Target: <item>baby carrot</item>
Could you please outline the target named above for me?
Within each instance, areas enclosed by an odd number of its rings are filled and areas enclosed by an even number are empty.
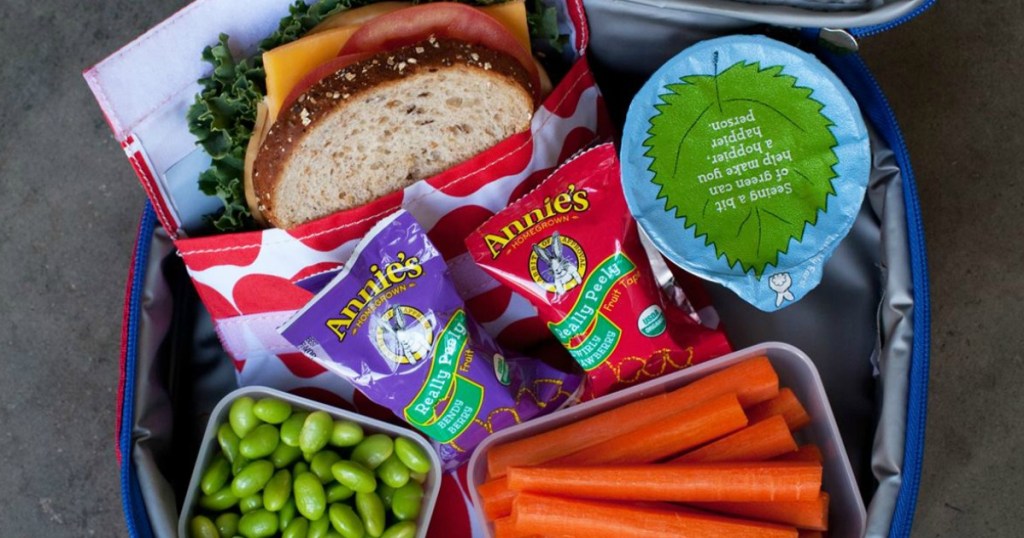
[[[494,447],[487,454],[489,475],[496,478],[505,475],[509,467],[538,465],[659,422],[669,416],[724,394],[737,393],[741,406],[748,407],[775,397],[779,392],[777,375],[767,357],[759,357],[744,361],[704,377],[671,392],[636,401],[533,436]]]
[[[728,436],[685,454],[671,461],[683,463],[714,462],[750,462],[767,460],[784,454],[795,453],[797,446],[792,434],[783,417],[776,415],[740,430]]]
[[[684,538],[692,537],[709,538],[725,537],[736,538],[797,538],[797,531],[792,528],[701,514],[690,511],[633,506],[617,503],[558,498],[525,493],[516,498],[512,516],[516,532],[549,535],[561,535],[588,538]]]
[[[511,490],[586,498],[621,500],[687,502],[720,502],[795,501],[816,499],[821,489],[822,468],[820,464],[797,462],[758,462],[748,463],[621,465],[596,467],[555,467],[511,468],[508,475],[508,483]]]

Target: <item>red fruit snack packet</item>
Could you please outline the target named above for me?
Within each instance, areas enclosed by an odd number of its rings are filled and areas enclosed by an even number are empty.
[[[527,298],[538,310],[549,329],[588,374],[584,399],[592,398],[728,353],[731,349],[723,333],[704,327],[667,301],[658,287],[622,191],[619,165],[613,144],[604,144],[582,153],[559,168],[538,187],[494,216],[467,238],[467,246],[478,265],[502,283]]]

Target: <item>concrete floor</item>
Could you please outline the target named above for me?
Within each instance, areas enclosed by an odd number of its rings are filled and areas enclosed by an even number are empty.
[[[125,536],[113,442],[124,283],[143,193],[79,73],[179,8],[185,1],[19,2],[0,0],[0,290],[0,350],[0,537]],[[1017,516],[1024,484],[1023,433],[1018,427],[1024,400],[1024,332],[1014,305],[1024,303],[1024,252],[1018,218],[1024,208],[1024,142],[1020,97],[1024,74],[1024,3],[1006,2],[941,2],[913,23],[864,41],[863,52],[892,101],[913,155],[928,239],[932,292],[933,348],[927,446],[914,537],[1019,536]]]

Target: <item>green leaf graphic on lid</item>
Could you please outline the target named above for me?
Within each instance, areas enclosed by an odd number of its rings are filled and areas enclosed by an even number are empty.
[[[761,68],[760,64],[739,62],[718,73],[718,52],[713,55],[716,74],[684,76],[679,83],[665,85],[645,142],[654,183],[660,187],[658,196],[681,222],[679,231],[690,228],[734,268],[738,263],[745,274],[752,270],[758,279],[768,265],[777,265],[778,256],[788,251],[791,240],[801,241],[806,225],[815,226],[819,210],[827,210],[827,196],[836,194],[833,187],[836,140],[830,128],[835,124],[821,113],[823,105],[812,97],[812,90],[799,86],[796,78],[782,73],[783,66]]]

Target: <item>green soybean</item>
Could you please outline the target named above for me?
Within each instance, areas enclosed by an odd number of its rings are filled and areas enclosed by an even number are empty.
[[[355,492],[350,488],[342,484],[336,482],[326,487],[327,502],[330,503],[338,502],[351,498]]]
[[[224,488],[212,494],[202,496],[199,501],[200,506],[212,511],[223,511],[235,505],[239,502],[239,497],[233,493],[230,486],[225,486]]]
[[[417,482],[411,481],[404,486],[396,490],[392,498],[391,509],[396,518],[403,521],[416,519],[420,512],[423,495],[423,489]]]
[[[274,452],[270,455],[270,459],[276,468],[280,469],[296,461],[301,454],[301,450],[299,448],[290,446],[282,442],[278,444]]]
[[[310,469],[320,480],[325,485],[333,480],[331,470],[331,466],[342,458],[335,451],[325,450],[314,455],[310,462]]]
[[[292,415],[292,408],[289,403],[273,398],[263,398],[255,403],[253,407],[253,413],[262,421],[272,424],[281,424]]]
[[[384,434],[373,434],[363,439],[353,450],[350,459],[363,465],[371,469],[375,469],[392,455],[394,448],[394,442],[390,437]]]
[[[299,447],[299,438],[302,427],[309,414],[308,412],[295,412],[281,425],[280,431],[281,441],[288,446]]]
[[[245,514],[254,510],[264,508],[263,505],[262,495],[255,493],[239,500],[239,508],[242,514]]]
[[[192,518],[190,522],[190,530],[192,538],[220,538],[220,533],[213,521],[211,521],[208,517],[201,515]]]
[[[332,529],[329,529],[326,535],[326,538],[344,538],[343,536]]]
[[[361,426],[354,422],[346,420],[339,420],[334,423],[330,440],[330,444],[337,447],[347,447],[354,446],[361,442],[364,438],[364,432]]]
[[[376,490],[376,492],[380,497],[386,508],[390,510],[391,508],[393,496],[396,489],[391,487],[386,484],[380,484]]]
[[[307,534],[307,538],[325,538],[331,525],[328,515],[324,514],[320,519],[310,521],[309,530]]]
[[[276,448],[279,442],[279,434],[278,430],[275,426],[268,424],[261,424],[254,429],[241,439],[239,447],[242,455],[252,460],[263,458],[270,455]]]
[[[293,466],[292,471],[293,477],[297,477],[299,475],[304,473],[309,472],[309,467],[307,463],[303,461],[299,461]]]
[[[409,468],[397,458],[396,454],[391,454],[393,455],[379,465],[376,470],[377,477],[385,484],[394,488],[398,488],[406,484],[410,478]]]
[[[227,482],[231,475],[231,464],[223,455],[218,454],[207,468],[201,477],[200,488],[205,494],[211,494],[221,489]]]
[[[229,462],[234,463],[236,459],[240,454],[239,449],[240,438],[235,432],[230,424],[224,423],[218,429],[217,436],[218,444],[220,445],[222,452]]]
[[[331,468],[332,474],[337,481],[342,484],[357,492],[371,492],[375,490],[377,486],[373,472],[357,462],[345,460],[341,460],[333,464]]]
[[[314,473],[307,472],[295,477],[293,484],[293,491],[297,509],[301,515],[312,521],[322,517],[326,509],[326,498],[323,486]]]
[[[412,472],[425,474],[429,472],[431,467],[431,462],[428,456],[420,446],[410,439],[402,437],[397,437],[394,442],[394,451],[400,461]]]
[[[323,411],[314,411],[307,416],[300,432],[299,439],[299,446],[303,452],[311,455],[321,450],[329,441],[333,427],[333,419],[329,414]]]
[[[277,512],[283,508],[291,495],[292,489],[292,480],[290,472],[286,469],[282,469],[277,472],[266,485],[263,491],[263,505],[268,511]]]
[[[296,517],[297,510],[294,499],[290,495],[285,504],[278,513],[280,523],[279,528],[285,529]]]
[[[278,532],[278,518],[276,514],[262,509],[258,509],[243,515],[239,522],[239,530],[246,538],[266,538],[272,536]]]
[[[252,462],[248,459],[240,454],[238,454],[232,463],[232,475],[236,476],[247,466]]]
[[[386,515],[384,506],[379,496],[373,492],[357,492],[355,498],[356,511],[363,521],[367,534],[375,538],[380,537],[384,530],[386,519]]]
[[[231,405],[229,411],[229,422],[233,430],[239,438],[243,438],[250,432],[258,426],[261,422],[253,412],[254,400],[250,397],[244,396],[235,400]]]
[[[329,511],[329,515],[331,526],[344,538],[361,538],[365,535],[364,523],[356,513],[350,506],[343,504],[331,504]]]
[[[416,533],[417,527],[416,523],[409,521],[403,521],[395,524],[385,530],[381,536],[381,538],[413,538]]]
[[[238,527],[240,516],[239,514],[231,512],[226,512],[219,515],[215,520],[216,526],[222,537],[234,537],[238,532]]]
[[[274,466],[269,460],[258,460],[250,463],[236,475],[231,484],[231,490],[237,497],[241,498],[246,497],[255,493],[264,487],[274,474]]]
[[[424,484],[429,473],[410,472],[410,478],[420,484]]]
[[[282,535],[282,538],[307,538],[309,523],[305,518],[299,517],[292,521],[285,529]]]

